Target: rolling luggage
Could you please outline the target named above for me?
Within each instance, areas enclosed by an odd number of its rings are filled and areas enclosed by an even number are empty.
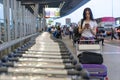
[[[83,68],[88,69],[86,70],[90,73],[90,77],[95,78],[100,78],[104,80],[104,79],[107,75],[107,67],[105,65],[101,64],[83,64]]]

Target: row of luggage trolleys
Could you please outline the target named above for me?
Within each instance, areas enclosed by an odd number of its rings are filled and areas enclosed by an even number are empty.
[[[10,53],[2,58],[0,62],[0,80],[89,80],[89,74],[87,70],[82,68],[82,65],[77,63],[73,56],[65,46],[62,42],[52,39],[51,39],[49,34],[48,33],[44,33],[35,38],[35,45],[34,42],[29,42],[26,44],[20,47],[13,52]]]
[[[83,65],[77,62],[77,61],[72,54],[66,47],[65,44],[60,41],[53,39],[51,39],[50,34],[46,32],[43,33],[35,38],[35,41],[29,42],[26,44],[20,47],[13,52],[3,57],[0,62],[0,80],[95,80],[102,79],[104,78],[97,78],[102,76],[93,77],[95,78],[90,79],[91,77],[91,73],[93,73],[94,72],[89,72]],[[35,44],[32,43],[36,42],[35,43]],[[95,71],[94,73],[96,73]]]

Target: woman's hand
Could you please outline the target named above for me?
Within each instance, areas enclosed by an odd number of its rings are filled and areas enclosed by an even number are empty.
[[[93,29],[89,28],[92,34],[95,35],[96,35]]]

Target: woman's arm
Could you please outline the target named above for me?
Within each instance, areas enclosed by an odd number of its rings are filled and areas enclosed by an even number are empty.
[[[91,30],[92,34],[95,35],[96,35],[97,31],[96,32],[97,28],[97,22],[95,21],[93,21],[93,28]]]
[[[83,24],[83,21],[82,20],[78,22],[78,32],[81,33],[84,31],[85,27],[82,26]],[[82,24],[82,25],[81,25],[81,24]]]
[[[94,35],[96,35],[96,28],[95,27],[92,29],[90,29],[91,33]]]

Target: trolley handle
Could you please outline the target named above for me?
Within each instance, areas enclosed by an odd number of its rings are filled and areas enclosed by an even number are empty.
[[[83,40],[79,39],[78,41],[77,39],[77,43],[79,41],[99,41],[95,39],[96,40]]]

